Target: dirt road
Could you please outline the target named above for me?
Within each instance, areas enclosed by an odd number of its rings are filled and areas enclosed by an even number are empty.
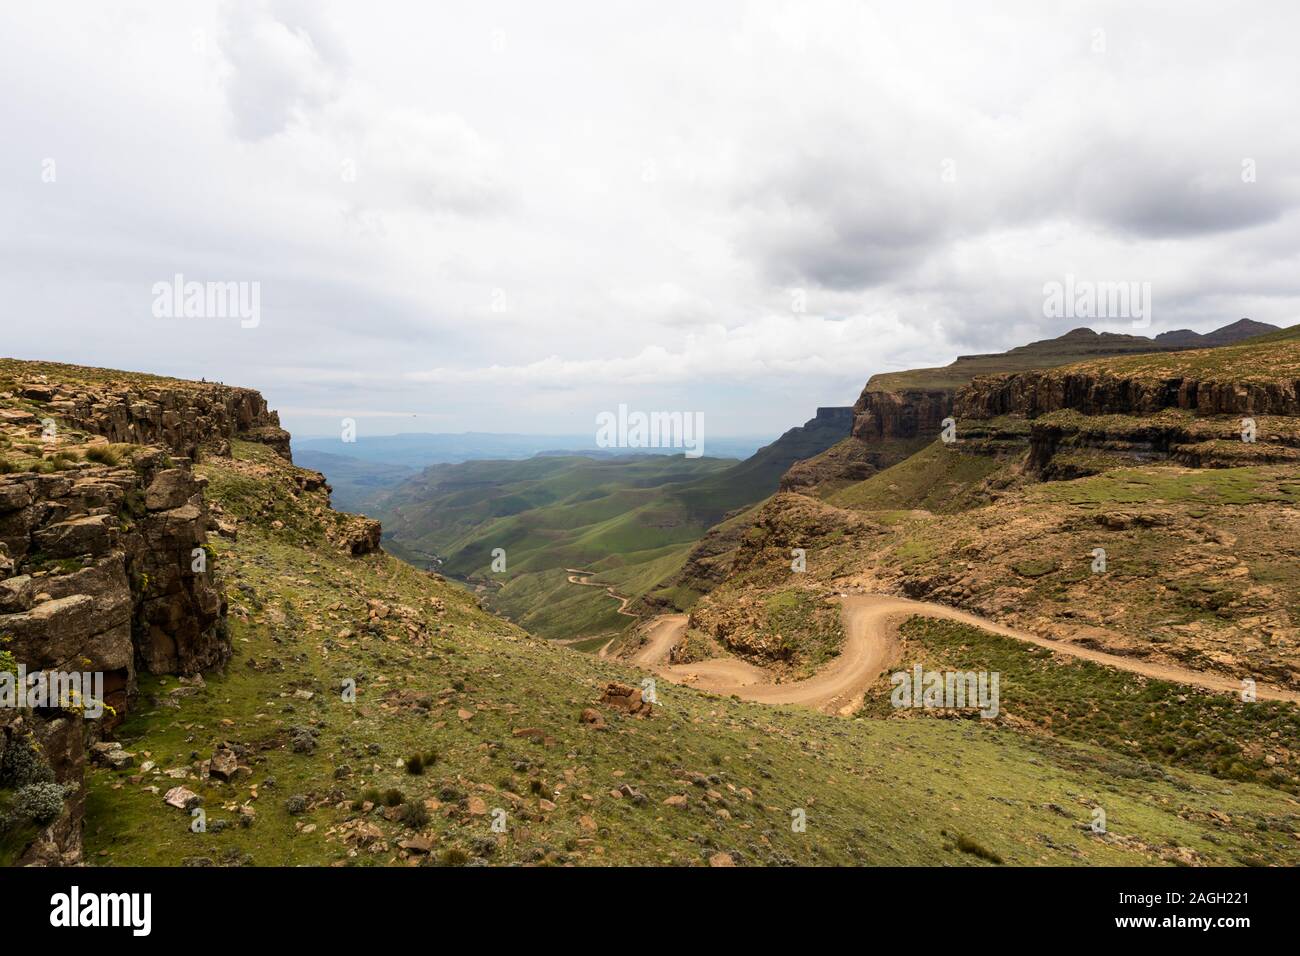
[[[830,713],[849,714],[857,709],[867,688],[898,659],[901,649],[897,626],[911,616],[918,615],[957,621],[1066,654],[1141,675],[1229,693],[1241,693],[1240,680],[1140,660],[1046,639],[991,622],[978,616],[936,604],[883,595],[845,595],[841,599],[846,638],[840,655],[820,672],[806,680],[775,684],[765,670],[734,658],[720,658],[691,664],[669,665],[663,663],[686,627],[687,615],[663,615],[651,627],[649,641],[631,660],[672,681],[715,693],[763,703],[800,705]],[[1257,698],[1300,702],[1300,693],[1260,683],[1257,687]]]
[[[618,594],[613,587],[591,581],[589,576],[592,572],[581,569],[565,568],[568,573],[567,581],[572,584],[603,588],[610,597],[620,602],[616,613],[631,617],[639,617],[634,613],[625,609],[632,599]]]

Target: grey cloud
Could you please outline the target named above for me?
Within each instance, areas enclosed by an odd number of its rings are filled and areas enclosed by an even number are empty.
[[[229,66],[224,86],[236,133],[243,139],[257,141],[285,131],[295,120],[335,99],[347,64],[345,53],[315,9],[309,4],[262,0],[232,0],[225,9],[220,40],[222,52]]]

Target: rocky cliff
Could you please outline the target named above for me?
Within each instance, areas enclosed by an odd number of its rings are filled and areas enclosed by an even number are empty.
[[[1292,416],[1300,414],[1300,378],[1288,381],[1247,381],[1199,377],[1195,374],[1160,377],[1135,376],[1109,371],[1058,369],[980,377],[962,390],[955,404],[955,413],[960,417],[985,418],[1009,414],[1032,417],[1067,408],[1088,415],[1125,414],[1150,414],[1172,408],[1190,411],[1200,415],[1275,415]]]
[[[905,459],[937,434],[944,418],[958,413],[985,418],[1010,411],[1026,397],[1019,394],[990,398],[987,408],[974,409],[971,398],[959,409],[956,403],[957,393],[974,381],[985,382],[989,391],[999,391],[992,383],[1003,383],[1002,389],[1036,389],[1027,370],[1039,369],[1039,379],[1051,379],[1050,369],[1082,361],[1130,356],[1179,354],[1194,347],[1227,347],[1276,328],[1270,325],[1242,320],[1205,335],[1183,330],[1152,339],[1140,336],[1096,332],[1082,327],[1055,338],[1036,342],[1001,353],[962,356],[946,367],[876,374],[867,383],[855,406],[851,437],[818,456],[794,465],[781,480],[781,490],[820,493],[862,480]]]
[[[235,522],[211,511],[203,493],[208,481],[194,473],[193,458],[229,456],[234,440],[262,443],[287,462],[290,439],[258,391],[215,384],[182,382],[89,369],[5,360],[0,368],[0,670],[102,674],[104,712],[97,718],[77,707],[0,708],[0,841],[6,858],[22,863],[75,863],[80,858],[83,775],[89,748],[99,746],[106,758],[121,753],[95,743],[115,727],[135,701],[139,673],[195,676],[224,665],[231,655],[224,596],[216,572],[219,557],[208,538],[210,530],[235,535]],[[344,553],[361,555],[378,549],[379,524],[368,519],[337,516],[328,539]],[[317,511],[328,510],[328,487],[320,474],[295,470],[296,494],[321,497]]]
[[[280,427],[279,417],[256,390],[215,383],[185,381],[125,373],[85,369],[54,363],[35,363],[0,359],[0,393],[24,402],[26,409],[8,409],[10,416],[26,412],[37,418],[49,417],[69,427],[119,443],[162,445],[174,454],[198,460],[203,453],[229,455],[229,442],[236,438],[268,444],[287,460],[291,460],[289,433]]]

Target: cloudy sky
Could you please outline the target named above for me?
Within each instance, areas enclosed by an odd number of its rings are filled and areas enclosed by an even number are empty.
[[[363,433],[470,430],[585,433],[605,408],[704,411],[709,434],[776,434],[826,404],[851,404],[870,374],[1004,348],[1087,324],[1129,332],[1131,323],[1045,318],[1043,284],[1065,278],[1152,283],[1152,331],[1213,328],[1245,316],[1286,326],[1300,320],[1300,124],[1295,123],[1300,7],[1278,4],[978,3],[753,2],[312,2],[97,2],[5,5],[0,15],[0,309],[0,354],[214,379],[261,388],[296,434],[336,434],[340,417],[356,417]],[[187,281],[259,283],[260,322],[244,329],[237,317],[157,317],[154,286],[180,273]]]

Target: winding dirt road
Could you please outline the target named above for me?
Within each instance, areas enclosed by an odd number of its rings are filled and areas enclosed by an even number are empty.
[[[610,597],[620,602],[616,613],[631,617],[639,617],[634,613],[625,609],[632,599],[618,594],[613,587],[596,582],[591,581],[589,576],[592,572],[581,569],[565,568],[568,575],[567,579],[569,583],[583,586],[603,588]]]
[[[673,682],[687,684],[709,692],[770,704],[791,704],[844,715],[852,714],[860,705],[867,689],[897,660],[902,649],[897,627],[908,618],[916,615],[957,621],[1065,654],[1152,678],[1187,684],[1218,692],[1241,693],[1240,680],[1140,660],[1046,639],[941,605],[885,595],[842,595],[841,600],[846,639],[840,655],[816,675],[800,682],[774,683],[767,671],[735,658],[720,658],[689,664],[670,665],[663,663],[687,627],[687,615],[662,615],[650,626],[648,642],[633,656],[631,661]],[[1258,683],[1257,698],[1300,702],[1300,692]]]

